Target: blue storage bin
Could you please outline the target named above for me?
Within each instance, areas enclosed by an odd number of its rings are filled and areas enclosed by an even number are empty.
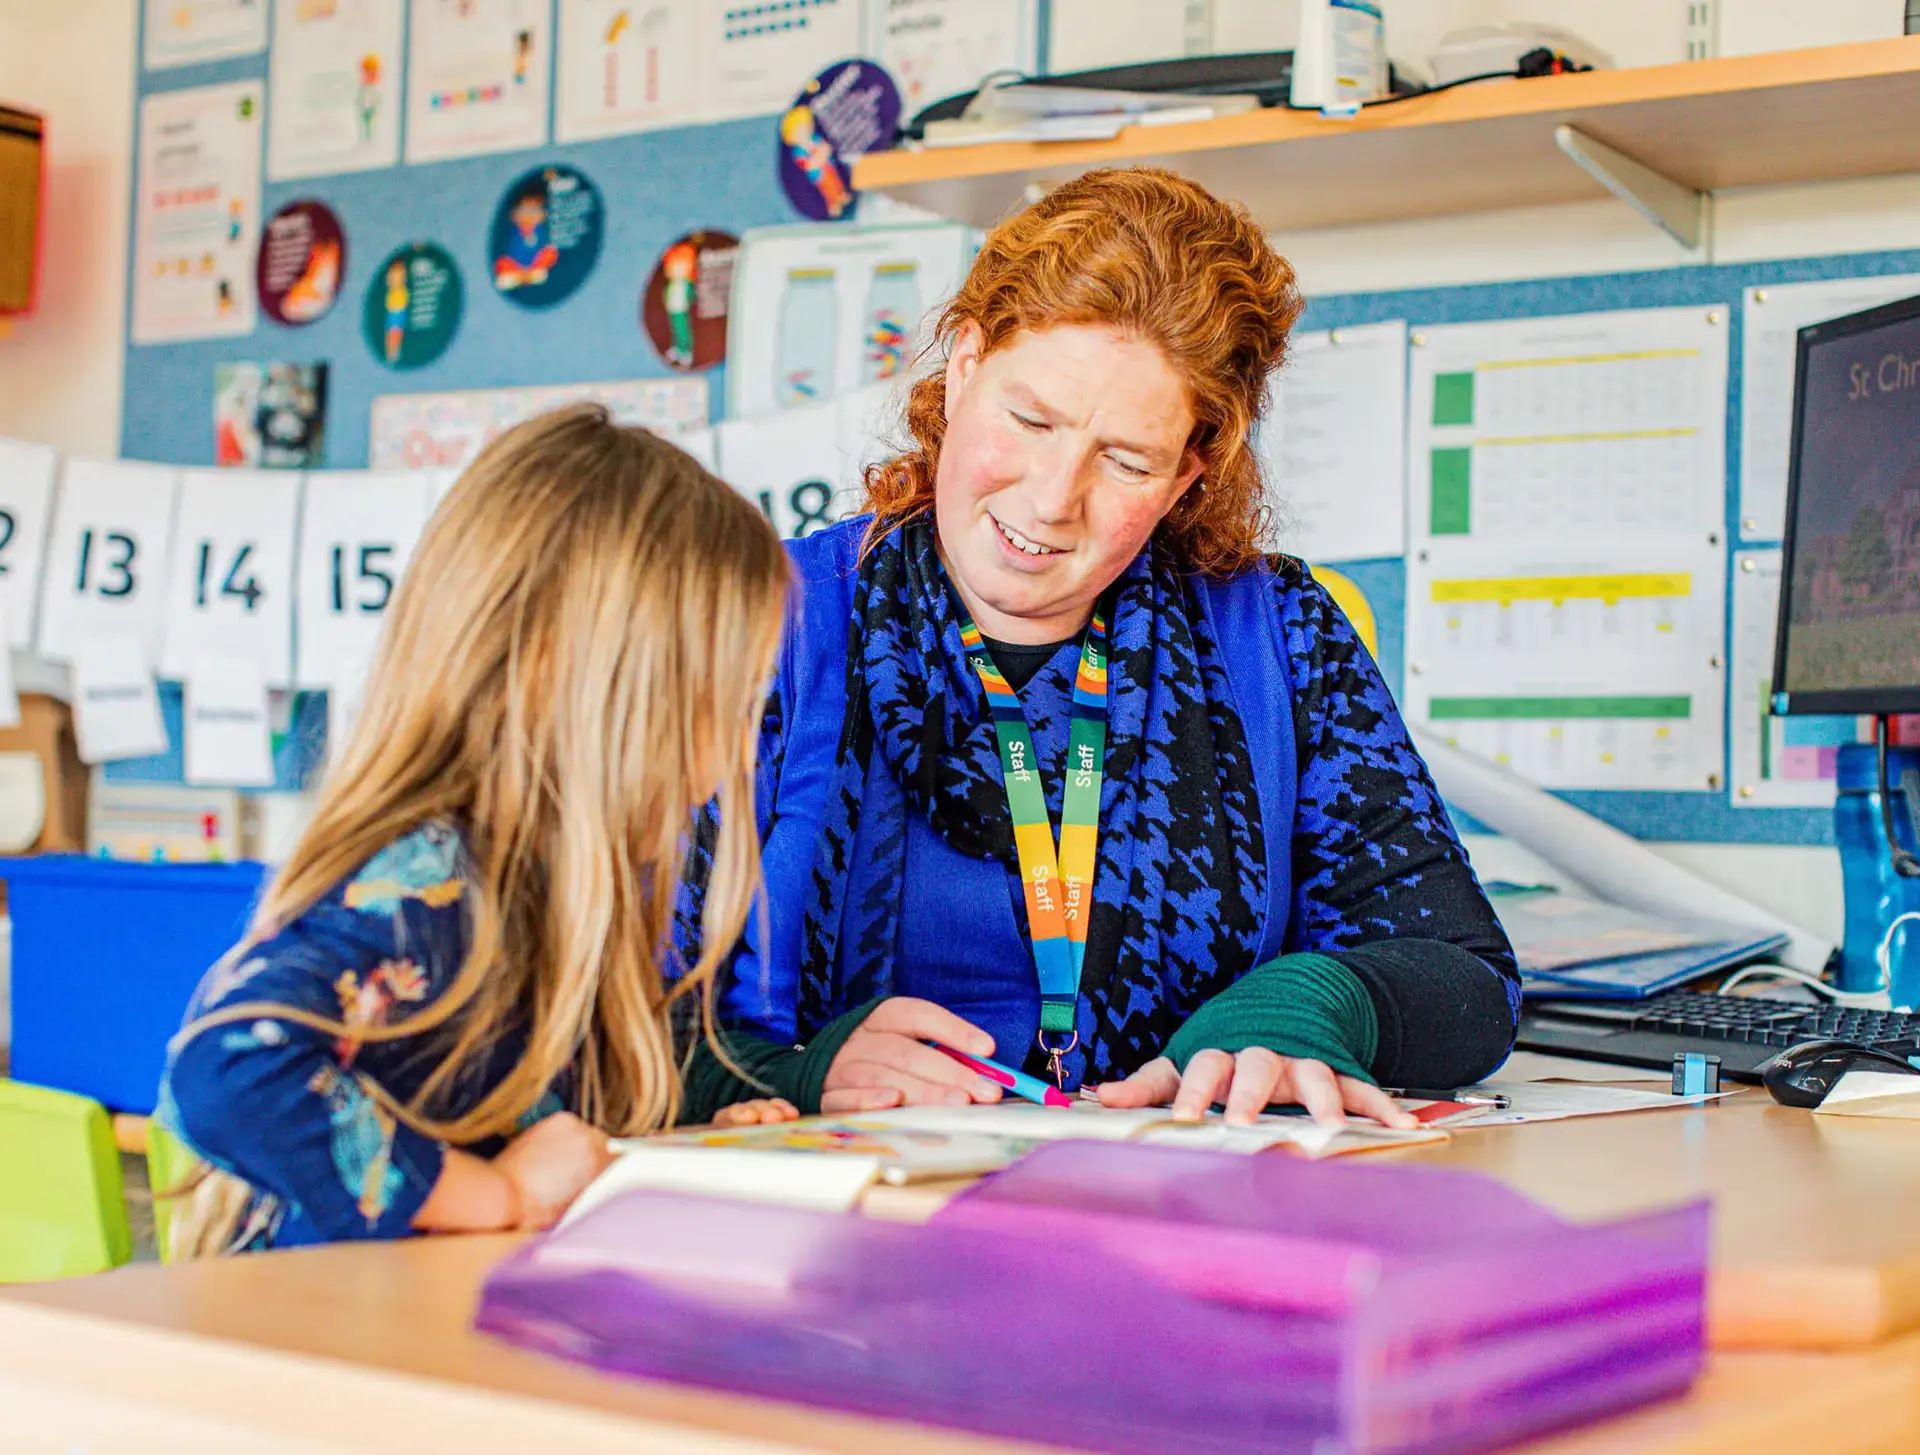
[[[258,863],[188,865],[124,863],[68,854],[0,859],[12,926],[12,1074],[16,1079],[90,1096],[117,1112],[151,1113],[168,1042],[177,1030],[189,996],[205,971],[241,936],[263,884],[266,868]]]

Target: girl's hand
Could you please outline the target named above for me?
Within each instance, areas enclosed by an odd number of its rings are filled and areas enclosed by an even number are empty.
[[[586,1187],[615,1159],[608,1135],[570,1113],[560,1112],[545,1118],[511,1141],[493,1161],[491,1166],[508,1180],[518,1197],[517,1228],[543,1230],[552,1226]]]
[[[1249,1126],[1268,1104],[1299,1104],[1307,1109],[1315,1121],[1333,1126],[1345,1125],[1347,1111],[1369,1117],[1391,1128],[1412,1129],[1419,1123],[1378,1087],[1352,1077],[1336,1074],[1322,1061],[1284,1056],[1260,1047],[1233,1053],[1211,1048],[1192,1056],[1183,1077],[1165,1056],[1154,1060],[1125,1080],[1099,1086],[1095,1092],[1102,1106],[1136,1108],[1171,1104],[1174,1120],[1199,1121],[1213,1103],[1224,1102],[1226,1123]]]
[[[848,1039],[832,1063],[823,1084],[821,1108],[824,1113],[840,1114],[914,1104],[959,1105],[1000,1100],[1000,1087],[924,1043],[931,1040],[977,1056],[991,1055],[994,1042],[989,1035],[937,1004],[917,998],[895,997],[882,1001]]]
[[[800,1114],[797,1108],[785,1100],[778,1098],[749,1099],[721,1108],[712,1118],[711,1125],[715,1128],[734,1128],[796,1120]]]

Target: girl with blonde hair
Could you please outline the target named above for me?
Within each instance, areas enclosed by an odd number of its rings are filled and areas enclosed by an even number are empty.
[[[268,887],[244,938],[201,982],[170,1052],[158,1117],[208,1165],[190,1184],[174,1238],[180,1253],[550,1224],[606,1163],[608,1137],[654,1131],[684,1113],[674,1023],[705,1025],[715,964],[741,934],[760,881],[752,802],[754,758],[791,575],[779,542],[753,507],[674,446],[585,406],[518,426],[484,451],[436,513],[398,590],[356,726],[326,780],[312,821]],[[701,844],[712,870],[701,930],[712,950],[667,969],[675,887],[697,808],[717,803],[717,825]],[[747,1102],[728,1121],[793,1114],[781,1103]],[[708,1075],[710,1101],[747,1093],[740,1081]]]

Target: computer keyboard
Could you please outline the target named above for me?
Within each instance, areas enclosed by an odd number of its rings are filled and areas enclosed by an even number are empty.
[[[1523,1010],[1516,1047],[1535,1052],[1667,1069],[1678,1052],[1700,1052],[1720,1057],[1722,1074],[1738,1081],[1759,1081],[1756,1068],[1780,1049],[1804,1041],[1820,1039],[1858,1042],[1904,1057],[1920,1054],[1920,1014],[1854,1009],[1789,1001],[1675,990],[1639,1001],[1529,1001]]]

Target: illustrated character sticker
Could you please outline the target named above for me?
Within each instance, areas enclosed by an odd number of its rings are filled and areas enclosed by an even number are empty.
[[[852,183],[853,164],[859,158],[894,145],[902,108],[899,89],[886,71],[872,62],[854,59],[836,63],[812,78],[779,120],[775,162],[782,186],[791,204],[805,217],[826,222],[850,216],[857,198]]]
[[[373,138],[373,128],[378,117],[383,98],[381,83],[382,65],[378,54],[370,53],[362,57],[359,67],[359,83],[356,96],[356,109],[363,143],[370,143]]]
[[[494,262],[494,282],[499,291],[506,292],[524,286],[544,283],[559,257],[559,251],[548,235],[548,199],[544,183],[537,183],[514,202],[509,212],[510,227],[505,247]]]
[[[853,202],[853,194],[840,167],[832,145],[819,135],[812,107],[804,103],[789,109],[781,124],[781,135],[795,165],[816,191],[826,219],[838,219]]]
[[[726,358],[726,332],[733,273],[740,243],[736,236],[714,229],[696,229],[682,235],[663,250],[641,295],[641,324],[663,361],[671,368],[684,371],[705,370]]]
[[[404,345],[410,302],[406,262],[401,258],[395,258],[386,269],[386,292],[385,301],[386,323],[384,343],[386,360],[389,365],[398,365]]]
[[[573,167],[550,164],[520,176],[502,192],[489,232],[492,279],[497,292],[521,307],[533,309],[551,307],[574,293],[585,281],[597,262],[604,238],[604,211],[600,193],[591,180]]]
[[[261,233],[255,271],[256,288],[262,309],[275,321],[295,327],[311,324],[329,312],[337,300],[346,265],[345,236],[338,219],[325,204],[312,199],[300,199],[282,206],[268,219]]]
[[[669,248],[663,257],[661,266],[665,276],[663,299],[672,339],[665,355],[667,363],[682,368],[692,368],[694,360],[693,316],[697,251],[691,242],[682,241]]]
[[[319,318],[331,307],[337,295],[341,269],[341,246],[338,240],[318,241],[309,254],[307,267],[288,289],[281,303],[281,312],[289,322],[306,323]]]
[[[520,30],[515,37],[515,55],[513,79],[516,86],[524,85],[528,78],[532,58],[533,36],[530,30]]]

